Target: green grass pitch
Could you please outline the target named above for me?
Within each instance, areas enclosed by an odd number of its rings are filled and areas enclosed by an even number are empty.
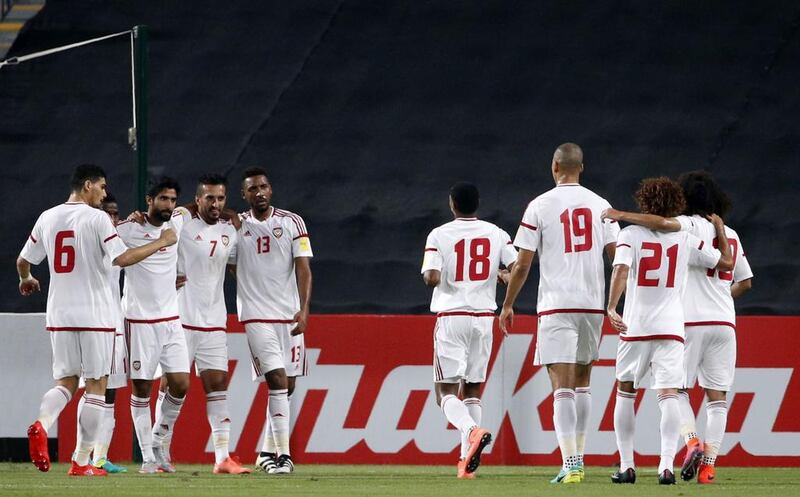
[[[482,496],[524,496],[529,497],[559,495],[592,496],[618,496],[627,495],[639,497],[674,495],[679,496],[699,495],[706,496],[779,497],[800,496],[800,469],[780,468],[719,468],[717,484],[704,486],[680,481],[675,487],[659,487],[654,468],[640,468],[636,485],[612,485],[609,480],[610,468],[588,468],[585,482],[574,485],[549,485],[549,481],[558,469],[553,467],[482,466],[478,478],[471,481],[460,481],[455,478],[455,466],[407,466],[299,465],[294,475],[272,476],[257,472],[250,475],[212,475],[211,466],[179,465],[177,474],[138,475],[136,465],[127,465],[131,473],[98,478],[76,478],[66,476],[67,465],[57,464],[45,475],[29,464],[0,463],[0,497],[36,496],[79,497],[105,496],[112,497],[131,497],[278,496],[411,496],[415,497]]]

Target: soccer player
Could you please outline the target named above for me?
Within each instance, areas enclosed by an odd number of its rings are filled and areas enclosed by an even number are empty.
[[[235,261],[237,240],[236,228],[230,223],[219,218],[226,203],[226,179],[220,175],[208,174],[200,177],[195,199],[198,213],[184,222],[178,246],[178,276],[185,279],[185,285],[177,291],[181,322],[185,333],[190,363],[193,361],[206,393],[206,407],[215,450],[215,462],[213,473],[245,474],[252,472],[229,455],[230,417],[227,398],[228,370],[228,354],[226,334],[227,315],[223,287],[228,260]]]
[[[40,289],[39,281],[30,274],[31,264],[39,264],[46,256],[51,276],[47,302],[46,327],[50,334],[53,357],[53,376],[57,384],[43,396],[38,418],[28,429],[31,460],[40,471],[49,471],[50,465],[47,443],[47,432],[78,388],[79,378],[84,377],[86,382],[84,407],[78,421],[82,433],[81,444],[76,447],[68,474],[75,476],[103,476],[107,471],[89,465],[89,456],[96,440],[103,415],[107,377],[111,368],[113,339],[119,318],[118,309],[108,283],[110,267],[105,259],[120,267],[129,266],[175,244],[177,235],[169,229],[140,247],[128,249],[120,239],[110,217],[99,209],[106,194],[106,173],[96,165],[84,164],[75,168],[70,181],[71,193],[67,202],[47,210],[40,215],[17,260],[20,294],[27,296]]]
[[[497,305],[495,300],[497,283],[501,265],[512,266],[517,256],[509,235],[494,224],[480,220],[475,216],[480,202],[477,186],[460,181],[451,187],[449,201],[454,220],[434,229],[427,237],[421,271],[426,285],[433,288],[430,310],[437,314],[434,336],[433,374],[437,401],[448,421],[460,431],[462,441],[460,458],[457,467],[457,478],[472,479],[480,463],[481,452],[492,441],[492,434],[479,426],[481,418],[480,388],[485,381],[492,344],[492,328]],[[458,397],[461,387],[463,400]]]
[[[687,232],[661,233],[638,226],[628,226],[619,233],[607,309],[612,326],[620,332],[616,366],[618,389],[614,415],[615,430],[621,461],[619,470],[611,477],[613,483],[634,483],[636,478],[633,451],[634,426],[634,405],[637,389],[645,387],[643,380],[648,374],[652,376],[651,388],[657,390],[660,411],[661,455],[658,473],[659,484],[675,484],[673,465],[679,431],[680,415],[677,390],[684,385],[684,315],[682,302],[690,266],[727,271],[733,269],[733,260],[722,220],[717,215],[711,215],[720,250]],[[680,186],[667,177],[644,179],[635,196],[641,212],[671,218],[684,210],[685,200]],[[624,291],[626,295],[624,319],[615,310]]]
[[[241,216],[236,263],[237,287],[237,306],[240,320],[244,325],[253,361],[254,375],[258,380],[267,382],[269,394],[264,440],[255,464],[269,474],[283,474],[292,472],[294,467],[290,451],[290,397],[296,378],[307,373],[304,334],[306,330],[311,296],[312,280],[310,260],[313,256],[309,237],[304,221],[299,215],[271,206],[272,187],[264,170],[260,168],[249,168],[243,174],[242,195],[251,208]]]
[[[174,472],[174,467],[159,443],[172,429],[182,406],[189,383],[189,365],[186,339],[180,324],[176,289],[177,247],[169,247],[157,252],[154,256],[126,269],[123,302],[127,340],[129,345],[130,372],[132,391],[130,400],[132,419],[143,458],[140,473],[151,474],[159,471]],[[184,217],[180,212],[174,212],[180,188],[175,180],[165,177],[153,182],[145,197],[148,207],[144,224],[128,221],[120,223],[118,229],[121,238],[130,246],[136,247],[160,236],[163,231],[173,230],[180,235]],[[156,415],[155,430],[151,419],[150,398],[152,381],[159,363],[166,375],[169,389]]]
[[[109,284],[119,316],[119,323],[115,332],[111,368],[111,372],[108,378],[103,413],[104,417],[99,427],[92,453],[92,463],[95,467],[104,469],[108,473],[121,473],[128,472],[126,468],[112,463],[107,457],[108,451],[115,427],[114,407],[117,389],[125,387],[127,383],[128,365],[127,351],[124,336],[124,325],[122,315],[120,291],[120,282],[121,268],[114,265],[106,258],[110,267],[109,276]],[[102,203],[101,209],[107,213],[116,227],[119,222],[119,211],[117,202],[112,193],[108,192]],[[78,406],[78,417],[80,417],[85,401],[85,397],[81,397]],[[76,439],[79,446],[82,442],[82,433],[78,426]],[[85,386],[83,378],[81,387]]]
[[[731,248],[734,261],[733,271],[719,271],[694,268],[690,270],[683,302],[686,333],[685,360],[686,388],[692,388],[697,380],[707,395],[706,409],[707,417],[705,445],[700,441],[695,424],[695,417],[686,389],[679,391],[681,418],[680,432],[688,446],[680,477],[688,481],[697,474],[699,483],[713,483],[715,476],[715,462],[725,431],[727,416],[726,394],[733,385],[736,359],[735,312],[733,299],[742,295],[751,288],[753,275],[738,234],[726,225],[725,232]],[[644,226],[653,230],[672,232],[683,230],[695,235],[709,245],[717,246],[716,229],[705,217],[715,212],[724,218],[731,207],[731,201],[707,171],[691,171],[677,178],[686,199],[685,215],[672,218],[611,210],[604,216],[614,219]]]
[[[603,251],[613,260],[619,227],[617,223],[602,223],[601,212],[611,206],[606,200],[579,184],[580,176],[584,169],[582,149],[574,143],[565,143],[556,148],[551,165],[551,171],[556,187],[534,199],[528,206],[518,229],[514,243],[520,250],[517,263],[512,270],[500,320],[500,327],[505,332],[513,323],[513,305],[527,278],[534,256],[538,252],[540,259],[540,277],[537,306],[538,326],[534,364],[546,365],[553,391],[553,421],[562,457],[562,469],[550,483],[577,483],[583,480],[585,441],[591,409],[590,377],[592,364],[597,358],[604,312],[603,305],[605,286]]]

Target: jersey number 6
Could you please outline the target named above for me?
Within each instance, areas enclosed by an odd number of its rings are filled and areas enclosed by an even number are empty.
[[[55,251],[53,263],[53,268],[56,273],[69,273],[73,271],[75,264],[75,255],[76,255],[74,246],[65,244],[66,240],[75,238],[75,233],[71,230],[67,231],[61,231],[56,234],[55,243]]]

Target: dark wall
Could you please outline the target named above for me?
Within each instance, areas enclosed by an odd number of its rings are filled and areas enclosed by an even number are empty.
[[[474,180],[482,190],[481,216],[514,233],[526,202],[553,185],[548,166],[555,146],[573,140],[586,150],[584,183],[621,208],[633,208],[632,193],[640,178],[704,167],[714,172],[735,201],[729,224],[739,231],[756,275],[754,290],[738,303],[741,313],[800,314],[800,270],[791,250],[800,242],[796,171],[799,151],[800,10],[793,3],[736,1],[659,5],[649,2],[598,2],[578,9],[572,2],[293,2],[73,2],[48,0],[46,8],[27,27],[10,52],[12,56],[144,24],[151,26],[150,109],[151,173],[176,175],[190,191],[198,175],[208,170],[228,172],[232,177],[231,204],[244,207],[236,192],[239,172],[248,164],[268,167],[275,189],[274,205],[303,214],[313,238],[314,312],[425,313],[429,296],[418,275],[425,235],[448,218],[447,188],[458,179]],[[13,262],[39,212],[66,198],[66,180],[73,164],[93,160],[110,170],[110,184],[125,211],[133,206],[133,156],[125,142],[130,119],[130,78],[127,40],[119,39],[0,70],[0,177],[7,209],[0,249],[0,286],[6,291],[0,311],[43,311],[44,294],[27,299],[17,296]],[[536,274],[521,298],[522,308],[534,309]]]

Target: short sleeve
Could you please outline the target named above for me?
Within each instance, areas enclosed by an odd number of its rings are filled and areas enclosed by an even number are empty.
[[[700,236],[699,230],[700,228],[697,223],[693,220],[691,216],[681,215],[673,219],[678,221],[680,225],[680,231],[684,231],[689,233],[695,236]]]
[[[109,216],[104,214],[97,217],[95,226],[101,242],[101,246],[104,253],[112,263],[115,259],[126,251],[127,247],[120,237]]]
[[[179,236],[184,224],[192,219],[192,216],[189,210],[185,207],[179,206],[174,209],[170,220],[170,224],[175,233]]]
[[[720,251],[714,248],[699,238],[689,233],[687,236],[687,243],[689,247],[689,265],[707,268],[714,268],[718,263],[721,256]]]
[[[516,261],[517,255],[517,251],[514,247],[509,234],[503,230],[500,230],[501,247],[500,256],[500,261],[503,265],[507,267],[511,264]]]
[[[36,265],[42,262],[46,256],[46,252],[44,246],[42,234],[42,229],[41,225],[42,221],[40,216],[26,242],[20,254],[21,257],[32,264]]]
[[[734,282],[738,282],[753,278],[752,270],[746,257],[745,252],[740,239],[739,241],[739,245],[736,257],[733,275]]]
[[[239,245],[239,237],[238,232],[234,231],[231,237],[233,243],[228,257],[227,264],[230,265],[235,265],[237,257]]]
[[[540,240],[540,229],[538,217],[536,210],[536,203],[535,200],[529,204],[524,213],[514,241],[514,245],[519,248],[534,251],[538,251]]]
[[[441,254],[439,245],[434,232],[431,232],[427,238],[424,250],[424,256],[421,270],[421,274],[429,270],[436,270],[441,271],[443,266],[443,258]]]
[[[633,249],[633,238],[631,230],[621,230],[617,239],[615,255],[613,265],[624,265],[630,267],[632,266],[634,252]]]
[[[292,237],[293,257],[313,257],[313,253],[311,247],[310,238],[305,228],[305,224],[301,217],[293,214],[292,219],[292,223],[290,223],[290,228],[292,232]]]

